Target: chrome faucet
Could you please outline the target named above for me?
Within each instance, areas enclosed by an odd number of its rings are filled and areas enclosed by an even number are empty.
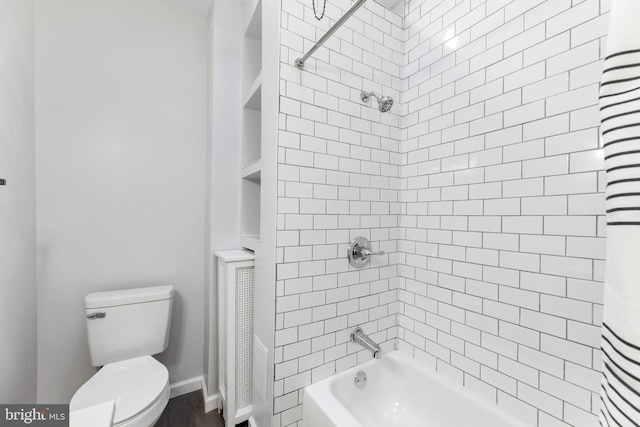
[[[350,336],[351,342],[359,344],[363,346],[367,350],[371,351],[372,355],[375,359],[381,359],[382,353],[381,346],[377,344],[363,332],[362,328],[358,326],[353,331]]]

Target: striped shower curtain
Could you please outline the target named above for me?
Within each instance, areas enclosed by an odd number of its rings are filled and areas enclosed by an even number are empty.
[[[640,0],[613,0],[611,12],[609,32],[601,86],[601,131],[604,150],[607,186],[606,191],[607,239],[604,309],[602,336],[603,370],[601,393],[600,422],[602,426],[640,426]]]

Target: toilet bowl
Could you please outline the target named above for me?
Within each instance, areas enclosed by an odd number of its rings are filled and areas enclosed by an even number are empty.
[[[93,293],[85,296],[85,315],[92,366],[102,368],[77,390],[70,402],[70,411],[77,411],[107,402],[115,402],[113,427],[150,427],[159,419],[168,402],[170,391],[168,369],[151,356],[165,350],[168,346],[173,294],[173,287],[169,286],[152,287]]]
[[[110,400],[115,401],[115,410],[113,422],[114,427],[147,427],[153,425],[159,418],[169,399],[169,380],[167,368],[150,356],[144,356],[108,364],[103,367],[84,384],[74,395],[70,403],[70,410],[73,411],[89,407]]]

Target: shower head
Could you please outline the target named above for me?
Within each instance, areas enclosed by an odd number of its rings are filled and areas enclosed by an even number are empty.
[[[369,102],[369,97],[374,96],[378,102],[379,106],[378,107],[379,111],[383,112],[388,112],[391,108],[393,104],[393,99],[388,96],[382,96],[375,92],[368,92],[362,91],[361,96],[361,100],[366,103]]]

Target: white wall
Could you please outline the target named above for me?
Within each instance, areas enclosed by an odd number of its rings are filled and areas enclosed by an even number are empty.
[[[401,145],[406,160],[401,200],[403,204],[399,301],[399,347],[450,377],[537,426],[597,426],[600,380],[600,335],[605,224],[603,162],[598,143],[598,94],[608,19],[607,0],[443,1],[417,1],[408,2],[404,103],[409,107],[405,119],[407,138]]]
[[[172,283],[176,288],[170,345],[159,358],[168,368],[173,383],[202,375],[205,219],[207,21],[204,17],[183,11],[174,4],[152,0],[85,1],[81,0],[36,1],[36,107],[39,283],[38,400],[45,403],[68,402],[74,392],[93,372],[89,359],[83,313],[83,297],[91,291]]]
[[[3,349],[0,353],[0,403],[23,403],[36,402],[36,319],[38,314],[36,303],[35,171],[34,102],[34,13],[32,0],[7,0],[0,2],[0,177],[7,180],[7,186],[0,186],[0,296],[0,339]]]
[[[240,169],[240,120],[238,112],[241,108],[241,78],[242,18],[239,2],[232,0],[214,2],[209,22],[209,100],[209,128],[207,192],[207,246],[205,301],[209,302],[205,315],[205,339],[204,370],[206,374],[207,391],[210,397],[218,393],[217,314],[217,262],[213,257],[213,252],[219,250],[238,249],[240,244],[240,187],[239,183]]]
[[[374,339],[393,345],[533,424],[543,426],[597,426],[600,357],[599,353],[605,230],[601,149],[598,145],[598,89],[609,5],[607,0],[407,0],[404,20],[399,25],[359,10],[317,53],[302,73],[289,65],[327,30],[326,21],[317,24],[306,4],[283,1],[278,200],[278,264],[274,406],[275,426],[301,425],[301,387],[355,363],[358,349],[346,344],[346,332],[357,322],[373,330]],[[388,260],[357,272],[345,270],[344,241],[355,232],[369,233],[385,249],[397,252]],[[358,104],[357,91],[372,88],[384,92],[396,88],[395,75],[401,78],[399,106],[382,117]],[[402,160],[397,174],[388,174],[398,157]],[[397,213],[397,228],[392,225],[390,213]],[[389,324],[384,314],[397,313]],[[400,141],[395,147],[389,136]]]
[[[306,63],[302,72],[292,65],[328,28],[329,20],[316,21],[309,1],[283,1],[281,27],[280,130],[278,148],[277,264],[274,408],[274,426],[296,425],[302,415],[302,387],[371,358],[370,352],[348,342],[350,332],[357,324],[386,350],[393,349],[396,339],[397,231],[400,206],[398,199],[401,157],[399,153],[401,106],[398,101],[402,89],[401,68],[404,59],[400,52],[404,35],[401,18],[373,2],[366,3]],[[375,250],[385,250],[387,255],[374,257],[370,265],[362,269],[351,268],[345,256],[349,240],[359,235],[369,238]],[[396,102],[391,111],[383,114],[378,111],[376,100],[364,105],[359,96],[363,89],[393,96]],[[327,15],[336,20],[352,3],[348,0],[327,4]]]

